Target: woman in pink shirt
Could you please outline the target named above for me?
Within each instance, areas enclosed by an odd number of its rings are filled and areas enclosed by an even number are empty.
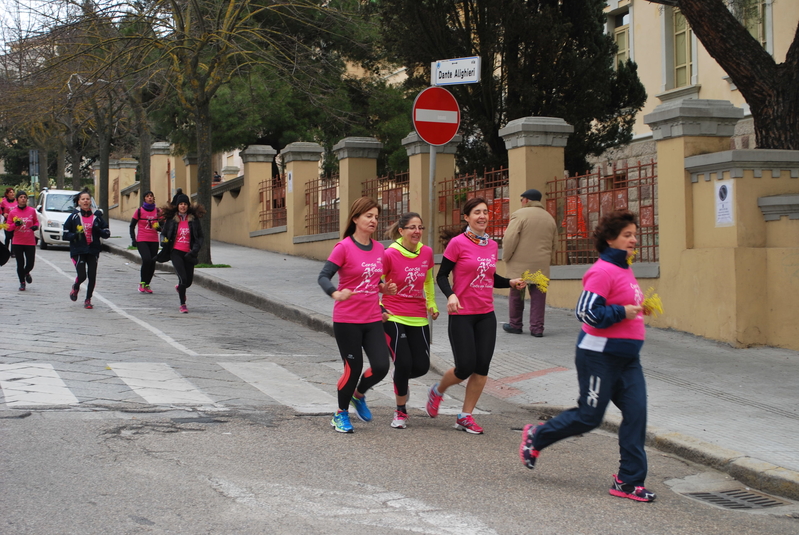
[[[163,209],[165,221],[162,232],[162,251],[158,253],[157,261],[171,260],[178,277],[178,284],[175,288],[178,293],[180,301],[179,313],[188,313],[186,302],[186,291],[193,283],[194,268],[198,261],[198,254],[204,242],[204,237],[201,225],[200,219],[205,213],[205,208],[198,204],[191,204],[189,197],[178,189],[172,203]]]
[[[449,388],[468,379],[462,411],[457,417],[455,428],[474,434],[482,434],[484,429],[474,422],[472,414],[485,385],[495,345],[497,324],[493,300],[493,288],[513,288],[520,289],[527,285],[519,278],[511,280],[496,274],[498,244],[486,234],[490,213],[486,201],[481,198],[473,198],[465,202],[461,214],[466,225],[455,235],[446,232],[442,237],[447,244],[437,277],[438,286],[447,297],[448,331],[455,367],[446,371],[440,382],[430,388],[426,410],[430,417],[436,418],[444,392]],[[453,274],[453,285],[449,283],[449,273]]]
[[[526,468],[533,469],[541,450],[563,439],[589,432],[601,424],[608,404],[612,401],[622,412],[622,422],[619,429],[620,460],[618,474],[614,474],[609,494],[646,503],[656,499],[656,495],[644,487],[647,470],[647,458],[644,446],[646,436],[647,406],[646,386],[639,355],[645,339],[642,302],[644,298],[628,260],[635,253],[637,226],[636,216],[631,212],[624,210],[610,213],[602,218],[593,234],[595,245],[600,257],[583,276],[583,289],[574,314],[583,324],[577,340],[575,361],[579,388],[578,407],[570,409],[543,424],[528,424],[523,429],[519,453]]]
[[[144,201],[141,207],[135,211],[130,224],[130,234],[133,246],[137,248],[141,258],[140,281],[138,288],[138,292],[151,294],[150,284],[154,274],[158,249],[161,211],[156,207],[154,193],[148,190],[143,196]]]
[[[8,219],[8,215],[11,209],[17,206],[15,198],[15,192],[13,187],[8,187],[5,191],[2,200],[0,200],[0,215],[2,215],[4,219]],[[10,252],[13,233],[6,229],[5,232],[5,246]]]
[[[13,233],[12,242],[12,253],[16,257],[18,278],[20,282],[19,291],[26,291],[26,284],[32,283],[32,278],[30,274],[34,266],[36,239],[34,232],[39,229],[37,213],[34,208],[27,205],[28,199],[27,193],[21,190],[16,193],[16,206],[11,209],[7,217],[8,230]]]
[[[348,218],[349,224],[343,235],[343,239],[335,245],[318,278],[318,282],[324,291],[335,300],[333,311],[334,334],[344,365],[344,372],[338,383],[338,409],[330,423],[337,432],[352,433],[353,429],[349,419],[349,405],[353,404],[359,419],[366,422],[371,421],[372,416],[365,399],[365,393],[384,378],[389,371],[390,360],[382,324],[382,316],[379,300],[379,293],[396,291],[396,285],[382,283],[384,250],[383,245],[371,238],[377,226],[380,207],[372,198],[362,197],[352,204]],[[364,350],[371,366],[362,374]],[[339,277],[338,287],[334,286],[330,279],[337,273]]]
[[[393,380],[397,407],[390,427],[403,429],[407,427],[408,412],[406,406],[409,393],[409,379],[422,376],[428,372],[430,364],[430,332],[428,316],[435,320],[439,315],[435,301],[433,275],[434,257],[432,249],[420,242],[424,229],[419,213],[410,212],[404,214],[387,230],[386,235],[395,240],[386,250],[384,258],[384,280],[396,281],[397,294],[383,296],[383,327],[388,338],[391,355],[394,362]]]
[[[76,278],[69,293],[71,301],[77,301],[80,286],[84,281],[88,280],[86,297],[84,301],[84,308],[89,309],[93,308],[91,300],[96,282],[96,277],[99,255],[102,250],[101,238],[106,239],[110,237],[110,231],[104,219],[101,210],[91,211],[91,192],[85,187],[74,199],[78,210],[71,214],[64,224],[64,239],[70,243],[70,255],[76,268]]]

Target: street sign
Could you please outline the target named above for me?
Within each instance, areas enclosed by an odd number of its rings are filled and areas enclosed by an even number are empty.
[[[438,86],[459,84],[476,83],[480,82],[480,57],[467,57],[444,60],[439,60],[431,63],[431,85]]]
[[[450,142],[457,133],[460,125],[460,111],[457,101],[446,89],[438,87],[430,87],[420,92],[413,103],[413,122],[415,130],[422,140],[433,146],[445,145]]]

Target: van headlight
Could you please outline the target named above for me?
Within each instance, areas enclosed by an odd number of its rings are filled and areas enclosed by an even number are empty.
[[[48,220],[47,223],[47,228],[61,228],[63,224],[59,221],[53,220]]]

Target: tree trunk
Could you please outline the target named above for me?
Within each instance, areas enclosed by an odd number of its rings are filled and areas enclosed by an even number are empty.
[[[57,162],[56,181],[58,189],[64,189],[65,183],[66,154],[66,149],[60,142],[59,144],[57,155]]]
[[[81,162],[82,154],[77,145],[77,140],[74,139],[74,134],[70,136],[70,146],[69,150],[72,167],[72,190],[81,190]]]
[[[733,15],[722,0],[679,0],[679,7],[696,35],[708,52],[728,74],[749,105],[752,113],[758,148],[799,150],[799,27],[787,55],[785,63],[777,65],[774,60]]]
[[[137,88],[130,93],[133,93],[129,99],[133,113],[139,140],[139,183],[140,199],[143,199],[144,192],[151,190],[151,168],[150,164],[151,140],[149,124],[146,112],[141,102],[141,98],[142,88]]]
[[[39,161],[39,180],[40,190],[49,187],[49,162],[48,151],[45,146],[38,147]]]
[[[107,128],[102,128],[98,133],[100,172],[98,187],[97,198],[95,199],[106,218],[108,218],[109,208],[109,165],[111,145],[111,135]]]
[[[197,200],[206,210],[206,214],[201,220],[201,225],[204,236],[204,243],[198,256],[199,263],[212,265],[211,254],[211,212],[212,206],[211,197],[212,175],[212,155],[211,132],[210,101],[206,99],[198,100],[195,111],[197,147],[197,181],[198,185]]]

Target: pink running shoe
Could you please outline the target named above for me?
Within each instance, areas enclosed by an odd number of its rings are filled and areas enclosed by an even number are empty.
[[[188,309],[186,305],[184,304],[182,305],[181,305],[179,309],[180,313],[188,313]]]
[[[432,418],[437,417],[439,410],[440,404],[443,398],[443,395],[435,394],[438,382],[429,389],[428,400],[426,406],[426,413]]]
[[[632,500],[644,502],[651,502],[656,499],[656,495],[642,486],[636,486],[635,485],[623,483],[615,473],[613,476],[613,483],[609,490],[609,494],[614,496],[627,498]]]
[[[153,292],[150,287],[149,284],[144,284],[144,290],[143,290],[145,293],[152,294]]]
[[[461,418],[457,418],[455,428],[466,431],[467,433],[476,434],[483,434],[483,428],[476,424],[471,414]]]
[[[145,285],[143,282],[139,282],[141,283],[138,286],[138,291],[141,293],[145,293]]]
[[[404,429],[407,427],[407,423],[408,415],[404,412],[395,409],[393,420],[391,424],[392,428]]]

